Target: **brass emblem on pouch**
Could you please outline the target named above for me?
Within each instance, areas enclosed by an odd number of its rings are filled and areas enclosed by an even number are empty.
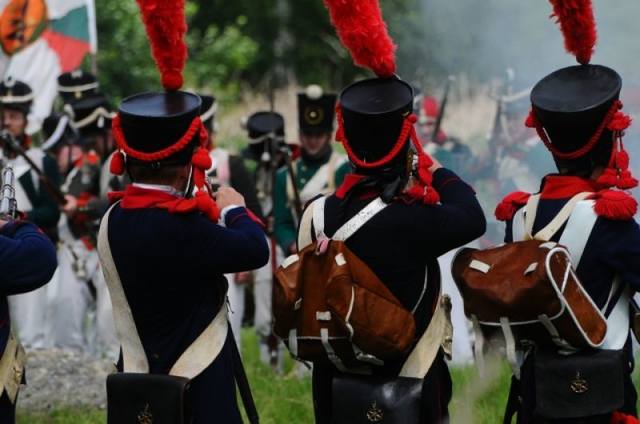
[[[577,372],[575,377],[570,383],[570,387],[571,391],[577,394],[582,394],[588,391],[589,389],[588,382],[584,379],[582,377],[580,373],[581,372]]]
[[[376,422],[381,422],[383,419],[383,411],[379,408],[377,406],[377,402],[374,401],[367,412],[366,417],[369,422],[378,423]]]
[[[146,404],[144,409],[137,417],[137,424],[153,424],[153,416],[149,410],[149,404]]]

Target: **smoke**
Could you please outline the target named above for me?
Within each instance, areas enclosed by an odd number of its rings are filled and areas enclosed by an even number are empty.
[[[422,19],[425,39],[415,43],[400,39],[401,59],[410,58],[417,48],[422,64],[412,69],[418,69],[428,77],[441,72],[457,74],[465,73],[480,81],[487,81],[504,74],[504,70],[509,67],[516,71],[517,78],[523,85],[532,84],[555,69],[575,64],[575,59],[564,51],[564,44],[559,28],[550,17],[552,7],[548,1],[479,0],[418,0],[418,12]],[[593,63],[600,63],[616,69],[625,79],[633,82],[640,81],[640,69],[637,65],[640,57],[640,46],[632,29],[637,25],[637,19],[640,14],[640,3],[605,0],[593,0],[599,36]],[[411,73],[411,61],[402,59],[400,65],[407,64],[406,70]],[[406,47],[411,51],[402,51]]]

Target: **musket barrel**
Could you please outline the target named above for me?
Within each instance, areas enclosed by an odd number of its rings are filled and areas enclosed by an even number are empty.
[[[14,219],[16,215],[17,209],[14,184],[15,182],[15,176],[12,166],[6,165],[2,172],[2,189],[0,195],[0,218],[5,219]]]

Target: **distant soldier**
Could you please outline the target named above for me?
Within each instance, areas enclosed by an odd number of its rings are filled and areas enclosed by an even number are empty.
[[[214,188],[221,187],[232,187],[244,197],[248,209],[257,217],[262,218],[262,208],[257,195],[254,178],[245,167],[245,161],[241,158],[218,146],[216,142],[217,128],[216,116],[218,104],[214,97],[206,95],[201,95],[202,103],[200,116],[205,128],[209,131],[212,166],[207,172],[210,182]],[[241,348],[241,329],[244,319],[246,284],[253,282],[253,287],[255,310],[255,328],[258,335],[261,351],[261,358],[268,363],[268,357],[266,339],[271,331],[271,267],[267,265],[253,272],[244,272],[226,275],[229,282],[228,295],[231,311],[229,319],[238,345]]]
[[[302,208],[310,200],[320,194],[327,194],[335,191],[351,168],[345,165],[346,157],[334,151],[331,145],[334,123],[336,94],[325,94],[319,85],[311,85],[302,93],[298,93],[298,111],[300,146],[300,157],[277,173],[274,194],[274,232],[279,245],[286,254],[296,253],[296,240],[297,226]]]
[[[63,73],[57,78],[58,86],[58,94],[62,104],[62,109],[67,105],[79,101],[85,98],[100,94],[100,88],[99,83],[96,78],[92,73],[77,69],[77,70]]]
[[[419,117],[417,125],[419,134],[424,147],[428,153],[439,161],[446,168],[454,170],[464,177],[469,176],[474,165],[474,159],[473,154],[470,148],[457,138],[447,135],[442,128],[438,128],[438,134],[434,134],[436,123],[441,112],[438,100],[432,96],[424,96],[422,100]]]
[[[49,308],[50,338],[55,347],[101,352],[109,349],[113,354],[117,346],[108,295],[101,273],[95,248],[99,221],[106,209],[106,203],[100,196],[101,157],[98,151],[105,149],[106,141],[104,128],[111,125],[111,115],[106,98],[99,93],[68,104],[67,110],[71,113],[70,125],[79,132],[77,143],[56,150],[59,156],[59,162],[64,162],[69,150],[73,150],[72,161],[62,170],[65,180],[62,189],[67,203],[63,208],[64,216],[60,223],[59,278]],[[93,312],[95,304],[98,312]]]
[[[49,184],[55,188],[60,186],[60,175],[55,161],[40,149],[31,145],[31,137],[25,133],[28,122],[28,117],[34,96],[30,86],[9,76],[0,85],[0,105],[2,116],[2,129],[7,131],[20,145],[27,155],[43,173]],[[27,219],[39,227],[53,240],[57,240],[57,223],[60,216],[59,206],[55,198],[47,188],[46,184],[31,167],[27,161],[6,142],[2,142],[3,163],[12,165],[15,172],[16,182],[16,199]],[[30,293],[11,297],[10,304],[20,338],[26,347],[44,347],[46,334],[45,330],[47,293],[46,286]]]
[[[273,272],[283,256],[273,236],[273,189],[277,170],[286,163],[287,158],[297,154],[297,147],[286,143],[285,138],[285,124],[283,116],[277,112],[263,111],[258,111],[249,116],[244,124],[249,140],[249,145],[242,151],[245,167],[251,174],[266,225],[266,233],[269,238],[270,252],[270,258],[268,264],[255,272],[254,299],[255,310],[254,317],[254,325],[259,338],[260,360],[275,367],[282,365],[278,344],[271,331],[272,321],[271,297],[273,277]],[[237,326],[237,320],[242,320],[244,315],[244,305],[238,296],[237,311],[242,313],[235,317],[231,318],[232,325]],[[236,293],[244,299],[245,287],[236,286]],[[231,288],[230,297],[234,296]]]

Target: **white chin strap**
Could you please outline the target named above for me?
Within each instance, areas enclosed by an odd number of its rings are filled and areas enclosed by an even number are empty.
[[[194,172],[192,163],[191,165],[190,163],[189,176],[184,190],[185,198],[188,198],[193,197],[195,187],[193,187],[190,191],[189,189],[193,180],[193,172]]]

